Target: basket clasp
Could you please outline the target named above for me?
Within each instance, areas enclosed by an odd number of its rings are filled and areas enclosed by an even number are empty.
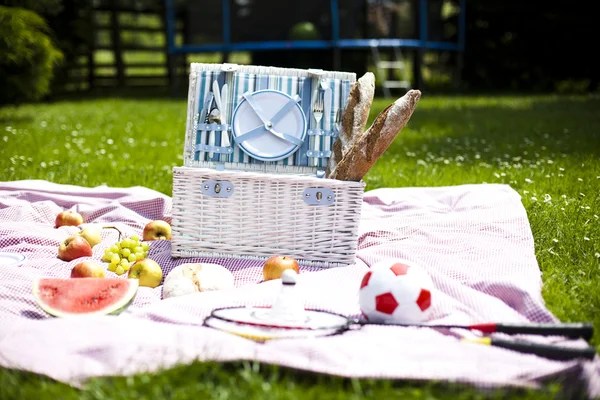
[[[232,183],[228,181],[220,180],[219,181],[210,179],[205,181],[201,185],[201,190],[203,194],[208,196],[215,197],[223,198],[230,197],[234,191],[234,187]]]
[[[304,202],[310,205],[332,205],[335,199],[335,194],[332,189],[321,187],[313,187],[307,188],[303,191],[303,198]]]

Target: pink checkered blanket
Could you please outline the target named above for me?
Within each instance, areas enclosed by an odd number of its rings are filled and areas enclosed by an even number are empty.
[[[77,386],[91,377],[149,372],[198,360],[255,360],[309,371],[352,377],[440,380],[470,383],[480,387],[511,386],[535,386],[547,380],[565,379],[568,385],[583,385],[591,396],[600,395],[600,361],[552,361],[495,347],[461,342],[460,337],[473,334],[467,331],[399,327],[367,326],[341,334],[317,339],[288,339],[260,343],[202,326],[204,318],[216,307],[246,305],[271,305],[280,288],[278,280],[259,284],[262,279],[262,264],[252,260],[172,259],[169,241],[153,242],[149,255],[163,267],[165,275],[174,267],[185,262],[210,261],[225,265],[235,276],[236,289],[195,294],[161,301],[161,288],[141,287],[129,311],[119,316],[50,319],[36,304],[30,292],[34,276],[67,277],[76,261],[65,262],[56,258],[59,242],[76,231],[76,227],[53,228],[55,216],[64,209],[76,208],[87,222],[111,223],[127,234],[140,234],[147,221],[171,217],[172,198],[146,188],[80,187],[30,180],[0,183],[0,251],[26,254],[28,260],[18,267],[0,269],[0,366],[31,371]],[[358,287],[369,266],[382,259],[399,257],[417,262],[427,269],[436,287],[434,309],[430,322],[467,324],[481,322],[556,322],[556,318],[545,308],[541,294],[542,279],[534,254],[534,244],[527,216],[518,194],[505,185],[463,185],[437,188],[384,188],[365,192],[356,262],[348,267],[327,269],[302,268],[298,287],[306,307],[322,309],[350,316],[358,316]],[[94,248],[92,259],[99,261],[105,248],[116,242],[118,233],[111,229],[102,231],[102,242]],[[538,338],[542,342],[557,342],[562,338]]]

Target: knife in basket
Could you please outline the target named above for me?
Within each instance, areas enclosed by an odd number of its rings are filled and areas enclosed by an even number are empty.
[[[329,127],[331,118],[331,113],[332,93],[332,89],[328,86],[324,91],[324,118],[327,123],[327,127]]]
[[[201,111],[199,118],[199,123],[204,123],[204,124],[208,123],[209,110],[212,104],[213,100],[213,96],[214,96],[212,92],[209,92],[206,97],[204,101],[204,105]]]
[[[214,99],[217,110],[218,109],[219,113],[222,113],[222,109],[221,97],[220,93],[219,84],[217,80],[214,80],[212,86],[212,92],[214,96]],[[214,138],[216,132],[212,131],[210,133],[210,138]],[[209,157],[212,158],[214,153],[213,152],[209,152]]]
[[[221,124],[227,124],[227,111],[228,103],[227,105],[228,97],[228,86],[226,82],[222,87],[221,92],[221,103],[222,107],[221,112]],[[221,133],[221,146],[228,147],[230,146],[229,135],[228,130],[223,130]]]

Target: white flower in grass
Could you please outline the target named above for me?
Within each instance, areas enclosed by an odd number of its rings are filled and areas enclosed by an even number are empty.
[[[545,194],[544,197],[544,202],[546,203],[551,202],[552,199],[550,195],[549,194]]]
[[[566,169],[561,167],[560,166],[559,171],[564,172],[565,170]]]
[[[536,201],[538,201],[537,197],[533,196],[532,195],[531,200],[535,202]]]
[[[600,258],[600,253],[596,252],[595,255],[596,258]]]
[[[525,182],[530,183],[534,183],[532,182],[534,181],[529,178],[525,178]]]
[[[561,207],[561,210],[564,211],[565,211],[564,207]]]
[[[583,239],[586,241],[590,241],[590,238],[586,236],[585,235]]]
[[[528,194],[530,192],[526,190],[523,191],[524,194]]]
[[[548,164],[552,164],[555,162],[552,160],[548,159],[547,162]]]
[[[578,181],[583,182],[583,179],[581,178],[577,178]]]
[[[583,193],[579,193],[580,196],[585,197],[585,194]]]
[[[558,243],[559,242],[558,239],[554,238],[555,239],[552,239],[554,243]]]
[[[598,219],[600,218],[598,215],[594,214],[594,216],[597,220]]]

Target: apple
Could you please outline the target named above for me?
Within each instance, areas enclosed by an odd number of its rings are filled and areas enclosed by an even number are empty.
[[[81,257],[92,256],[92,249],[89,243],[82,236],[76,235],[72,235],[63,241],[59,246],[58,252],[58,256],[61,260],[66,261],[71,261],[77,258]]]
[[[101,242],[102,238],[101,240],[100,230],[94,226],[90,225],[79,232],[77,234],[84,238],[89,243],[92,248],[96,245]]]
[[[155,220],[147,223],[143,231],[142,237],[144,241],[161,240],[171,240],[172,234],[171,228],[170,224],[163,220]]]
[[[148,258],[143,259],[135,262],[130,268],[128,274],[128,278],[133,279],[139,279],[139,286],[144,286],[154,288],[160,285],[163,275],[160,265],[155,261]]]
[[[55,220],[55,227],[57,228],[63,226],[77,226],[83,223],[83,219],[82,215],[75,211],[71,210],[67,210],[60,212],[57,216]]]
[[[297,273],[300,273],[299,264],[297,260],[290,256],[275,255],[266,260],[263,266],[263,273],[264,281],[272,280],[281,278],[283,271],[289,269],[293,270]]]
[[[71,272],[71,278],[105,278],[105,271],[103,267],[96,263],[91,261],[86,261],[78,263],[74,266]]]

